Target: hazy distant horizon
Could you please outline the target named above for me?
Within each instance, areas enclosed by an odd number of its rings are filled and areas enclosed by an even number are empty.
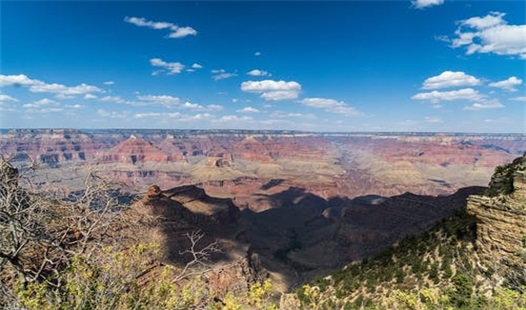
[[[366,134],[376,135],[380,134],[391,135],[461,135],[483,135],[526,136],[526,133],[522,132],[465,132],[443,131],[314,131],[287,129],[254,129],[232,128],[189,128],[185,129],[181,128],[83,128],[61,127],[20,127],[16,128],[0,128],[0,133],[6,133],[12,130],[29,130],[39,131],[56,130],[67,130],[83,132],[100,131],[142,131],[146,132],[153,131],[168,132],[172,131],[177,132],[191,132],[195,131],[200,132],[227,132],[236,133],[240,132],[253,133],[263,132],[264,133],[287,133],[310,134],[326,134],[330,135],[345,134],[354,135]]]
[[[214,129],[242,128],[252,130],[296,130],[314,132],[423,132],[526,133],[526,1],[452,1],[408,0],[404,1],[268,2],[172,2],[110,1],[104,2],[50,1],[3,1],[1,13],[0,128],[16,127]]]

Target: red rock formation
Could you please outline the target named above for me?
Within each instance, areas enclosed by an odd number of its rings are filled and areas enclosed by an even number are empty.
[[[103,162],[113,162],[126,163],[134,165],[143,162],[169,162],[169,156],[160,149],[154,146],[150,143],[142,139],[132,135],[129,139],[119,144],[108,151],[100,154],[100,156]]]
[[[87,161],[94,159],[94,153],[106,147],[104,143],[95,139],[90,135],[74,129],[49,129],[43,130],[17,129],[1,135],[0,140],[0,153],[9,157],[13,156],[15,160],[32,160],[49,164],[57,164],[62,162]]]

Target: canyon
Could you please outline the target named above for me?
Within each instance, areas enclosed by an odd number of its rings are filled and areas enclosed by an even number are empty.
[[[61,129],[16,129],[0,132],[0,154],[21,167],[33,161],[41,167],[31,176],[37,184],[73,190],[80,189],[87,171],[98,171],[102,176],[127,188],[130,192],[141,193],[152,183],[164,188],[197,183],[211,194],[235,199],[238,207],[259,211],[271,208],[276,205],[269,196],[292,187],[298,187],[324,198],[340,196],[353,197],[374,194],[384,196],[400,195],[406,192],[428,195],[448,195],[465,186],[486,186],[494,167],[508,162],[526,150],[526,134],[501,134],[377,133],[317,133],[285,131],[209,130],[87,130]]]
[[[219,295],[228,294],[226,287],[242,292],[252,284],[270,276],[279,291],[286,291],[352,263],[370,258],[395,245],[406,237],[427,231],[465,206],[469,196],[470,208],[480,221],[480,255],[488,260],[496,255],[485,240],[500,236],[493,226],[508,232],[509,225],[518,229],[515,239],[501,246],[503,252],[515,251],[524,227],[514,219],[525,212],[499,208],[497,198],[482,197],[496,166],[510,163],[526,150],[526,135],[514,134],[362,133],[324,133],[229,130],[225,131],[113,130],[27,129],[0,132],[0,153],[24,174],[32,191],[72,193],[82,191],[86,176],[95,174],[108,181],[135,201],[126,215],[130,222],[141,224],[130,235],[139,240],[160,243],[166,261],[171,264],[184,264],[188,258],[181,256],[181,250],[188,247],[187,235],[197,231],[203,232],[207,243],[216,242],[223,252],[212,257],[214,269],[206,275],[210,289]],[[516,201],[524,201],[524,174],[513,175],[512,181],[494,174],[490,189],[512,182],[519,189],[513,196]],[[495,218],[502,218],[500,227],[492,222]],[[37,169],[28,169],[35,163]]]

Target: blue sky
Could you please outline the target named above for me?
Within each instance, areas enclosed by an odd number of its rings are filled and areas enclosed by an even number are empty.
[[[524,1],[477,1],[420,0],[416,1],[268,2],[133,2],[119,1],[97,2],[47,2],[1,1],[0,128],[53,127],[94,128],[199,128],[290,129],[320,131],[430,131],[453,132],[508,132],[525,133],[526,77],[526,5]]]

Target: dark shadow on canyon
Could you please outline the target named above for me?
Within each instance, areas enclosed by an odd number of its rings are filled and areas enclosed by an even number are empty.
[[[279,274],[288,287],[294,287],[317,276],[325,276],[351,262],[373,256],[388,248],[406,236],[423,233],[439,221],[452,215],[455,210],[465,205],[467,196],[481,192],[483,187],[463,188],[453,195],[436,197],[414,195],[409,193],[389,198],[369,195],[352,199],[344,197],[323,198],[308,192],[304,188],[294,187],[272,195],[259,195],[258,199],[270,201],[277,207],[258,213],[248,209],[240,211],[230,199],[221,199],[208,196],[203,189],[195,186],[186,186],[165,191],[150,202],[154,215],[160,219],[159,226],[167,261],[181,265],[191,260],[193,256],[181,253],[192,246],[187,234],[199,230],[205,234],[196,247],[196,251],[216,241],[224,251],[210,255],[210,264],[222,264],[231,263],[243,256],[255,268],[262,267],[271,272]],[[278,180],[264,186],[274,186],[283,182]]]

